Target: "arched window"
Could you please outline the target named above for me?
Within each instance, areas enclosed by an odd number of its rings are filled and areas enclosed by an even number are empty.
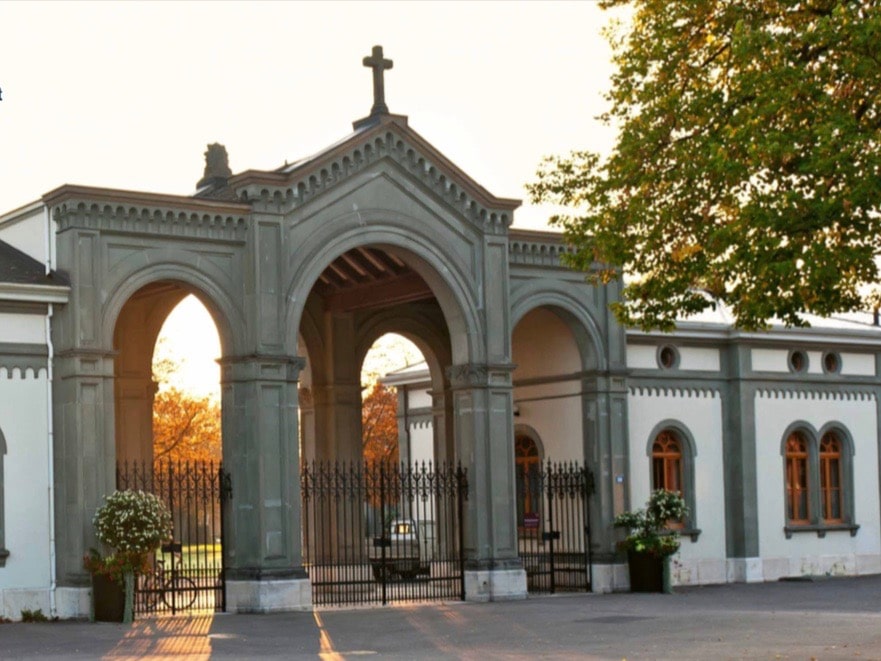
[[[538,521],[537,516],[541,508],[540,495],[540,469],[541,459],[538,447],[534,439],[525,434],[516,434],[515,439],[515,456],[518,520],[518,525],[522,527],[530,527],[532,521]]]
[[[785,434],[782,449],[784,461],[786,537],[798,532],[815,532],[822,538],[830,531],[844,530],[854,536],[860,527],[854,521],[854,503],[853,446],[850,437],[842,427],[836,423],[816,433],[806,424],[799,424],[799,428]]]
[[[785,452],[786,474],[787,520],[791,523],[809,523],[809,516],[808,445],[807,440],[801,432],[793,432],[787,439]]]
[[[696,446],[693,438],[688,430],[681,422],[672,419],[660,422],[651,433],[647,446],[647,454],[650,461],[651,483],[651,490],[664,489],[679,493],[683,498],[688,508],[688,515],[683,521],[670,521],[669,526],[691,536],[692,540],[696,541],[700,531],[697,526],[697,517],[695,491],[695,468]]]
[[[655,438],[652,448],[652,490],[665,489],[683,494],[683,460],[682,447],[680,441],[672,431],[664,430]]]
[[[834,432],[827,432],[822,438],[820,443],[819,458],[821,509],[821,516],[824,521],[835,523],[843,521],[842,494],[842,460],[841,441]]]

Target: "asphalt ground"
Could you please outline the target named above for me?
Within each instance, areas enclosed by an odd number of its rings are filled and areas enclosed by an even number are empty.
[[[263,615],[210,614],[138,619],[132,626],[68,621],[39,624],[0,624],[0,659],[98,659],[167,658],[216,659],[356,659],[373,656],[396,659],[875,659],[881,660],[881,576],[680,588],[673,594],[587,594],[532,597],[526,600],[483,604],[453,603]]]

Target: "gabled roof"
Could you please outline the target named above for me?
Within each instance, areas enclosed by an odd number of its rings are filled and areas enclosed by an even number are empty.
[[[29,285],[64,286],[68,284],[67,279],[55,272],[45,273],[45,265],[0,239],[0,283]]]
[[[354,131],[340,141],[313,155],[271,171],[247,170],[231,177],[227,184],[241,193],[244,189],[250,194],[259,194],[261,189],[286,190],[287,194],[296,196],[301,188],[306,196],[346,178],[370,161],[387,155],[446,194],[455,194],[456,202],[463,202],[464,197],[486,211],[502,212],[507,215],[522,204],[520,200],[496,197],[475,181],[409,126],[405,115],[383,114],[366,123],[356,122]]]

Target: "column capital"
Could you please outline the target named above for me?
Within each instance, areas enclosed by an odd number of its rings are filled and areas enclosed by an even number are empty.
[[[446,369],[446,375],[453,389],[501,387],[512,388],[512,375],[516,365],[512,363],[467,363],[458,365],[452,365]]]
[[[54,359],[54,370],[56,379],[80,378],[93,379],[98,378],[102,379],[114,377],[114,362],[120,352],[110,349],[88,348],[77,348],[56,352]]]
[[[243,381],[257,381],[298,382],[301,371],[305,368],[306,359],[300,356],[261,354],[252,354],[240,356],[227,356],[217,360],[221,367],[221,384]]]

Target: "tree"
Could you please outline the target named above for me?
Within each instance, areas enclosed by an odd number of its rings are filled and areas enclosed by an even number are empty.
[[[220,461],[222,453],[220,406],[208,397],[198,397],[174,387],[159,389],[154,399],[153,414],[154,460],[169,459],[188,461]]]
[[[376,381],[363,400],[362,407],[362,429],[363,457],[366,462],[386,461],[397,462],[399,454],[398,441],[397,412],[397,392]]]
[[[719,301],[729,305],[740,327],[761,328],[775,317],[790,325],[805,325],[804,313],[823,315],[863,308],[872,300],[868,285],[878,279],[877,259],[881,250],[881,4],[876,0],[693,0],[689,2],[602,0],[604,9],[633,4],[632,22],[607,28],[616,67],[603,121],[620,129],[615,146],[607,157],[583,150],[545,160],[529,189],[532,200],[565,205],[567,212],[554,218],[576,250],[569,258],[570,265],[587,272],[590,282],[605,283],[625,273],[624,301],[613,307],[622,323],[671,330],[676,318],[703,310]]]

